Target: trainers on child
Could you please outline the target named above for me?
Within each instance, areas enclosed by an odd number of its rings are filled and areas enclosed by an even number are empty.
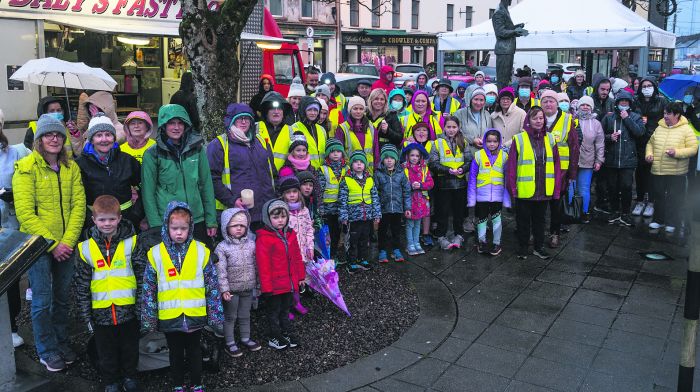
[[[358,263],[355,262],[348,264],[346,267],[347,272],[351,274],[352,274],[363,271],[364,270]]]
[[[464,241],[464,238],[460,235],[458,234],[454,236],[451,242],[450,246],[451,250],[453,248],[459,249],[461,248]]]
[[[399,248],[393,250],[393,257],[394,261],[398,262],[402,262],[406,260],[405,259],[400,250]]]
[[[541,249],[537,249],[533,250],[533,254],[539,258],[543,260],[547,260],[551,257],[550,256],[544,249],[545,248],[539,248]]]
[[[366,271],[368,271],[372,269],[372,267],[368,260],[361,260],[359,264],[362,269]]]
[[[24,343],[24,341],[22,337],[17,333],[12,333],[12,337],[13,347],[16,348],[23,345]]]
[[[428,247],[432,247],[434,245],[432,237],[430,234],[425,234],[421,236],[421,240],[424,246]],[[417,246],[417,248],[420,248],[420,242]]]
[[[409,244],[407,247],[407,254],[410,256],[414,256],[418,254],[416,251],[415,245],[413,244]]]
[[[277,350],[281,350],[287,348],[288,344],[285,338],[280,335],[278,336],[270,337],[268,340],[268,345],[273,348]]]
[[[389,260],[388,259],[387,252],[384,250],[380,250],[378,254],[378,262],[381,263],[388,263]]]
[[[119,384],[118,383],[114,383],[105,386],[104,392],[122,392],[122,391]]]
[[[449,250],[451,244],[449,240],[446,236],[443,236],[438,238],[438,243],[441,249],[444,250]]]
[[[608,224],[612,224],[619,223],[620,217],[621,215],[618,213],[612,213],[609,219],[608,220]]]
[[[648,202],[642,214],[644,218],[645,217],[652,217],[654,214],[654,204],[650,202]]]
[[[633,226],[633,223],[630,215],[626,214],[622,215],[620,215],[620,217],[618,221],[620,226],[629,227]]]
[[[479,244],[477,246],[477,250],[479,254],[485,254],[489,252],[488,245],[486,242],[479,242]]]
[[[188,390],[187,386],[177,386],[172,388],[172,392],[188,392]]]
[[[199,385],[191,387],[190,392],[205,392],[205,389],[203,385]]]
[[[415,247],[417,254],[425,254],[425,250],[421,247],[420,243],[416,243],[415,246]]]
[[[652,222],[647,226],[652,230],[657,230],[663,227],[664,227],[664,225],[656,222]]]
[[[125,378],[122,384],[122,389],[123,387],[124,392],[137,392],[139,391],[138,384],[136,380],[132,378]]]
[[[26,301],[32,301],[33,295],[33,293],[31,288],[27,288],[25,293],[25,297]]]
[[[234,343],[227,345],[225,350],[226,354],[230,356],[235,358],[240,357],[243,355],[243,351]]]
[[[673,226],[666,226],[665,228],[665,232],[671,234],[675,232],[675,227]]]
[[[637,202],[634,207],[631,215],[638,216],[642,215],[642,214],[645,209],[645,203],[643,202]]]
[[[63,370],[66,368],[66,364],[64,360],[60,355],[56,354],[50,354],[44,358],[40,358],[40,363],[45,366],[48,371],[53,372],[58,372]]]
[[[489,253],[493,256],[497,256],[501,254],[502,250],[502,248],[500,245],[496,244],[494,244]]]
[[[258,343],[254,341],[250,340],[245,340],[247,341],[241,341],[241,345],[250,351],[253,352],[257,351],[261,349],[261,345]]]
[[[63,359],[66,365],[69,365],[73,363],[77,360],[77,355],[70,347],[66,346],[62,347],[60,347],[61,356]]]
[[[290,348],[294,348],[298,346],[299,344],[299,342],[297,338],[292,334],[287,334],[283,336],[286,342]]]

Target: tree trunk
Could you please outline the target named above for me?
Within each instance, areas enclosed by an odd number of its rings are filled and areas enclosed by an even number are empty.
[[[629,58],[630,53],[629,50],[618,50],[617,77],[626,81],[628,80],[629,74],[629,67],[630,63]]]
[[[189,61],[195,84],[195,90],[203,137],[208,141],[223,132],[222,120],[228,103],[237,102],[240,75],[238,52],[240,36],[258,0],[226,0],[218,11],[212,11],[207,8],[206,0],[183,0],[183,15],[179,30],[185,52]]]

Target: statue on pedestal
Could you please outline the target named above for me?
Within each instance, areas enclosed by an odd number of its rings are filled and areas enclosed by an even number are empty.
[[[493,15],[492,22],[497,41],[495,47],[497,75],[497,81],[499,90],[504,87],[510,85],[513,71],[514,54],[516,50],[516,37],[527,36],[529,32],[524,29],[524,23],[514,24],[510,16],[508,9],[512,0],[501,0],[499,7]]]

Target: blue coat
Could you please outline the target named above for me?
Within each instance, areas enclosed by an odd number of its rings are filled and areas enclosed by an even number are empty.
[[[411,188],[408,180],[401,167],[396,168],[393,172],[389,173],[382,163],[375,172],[374,179],[379,195],[382,213],[385,214],[403,213],[411,210]]]

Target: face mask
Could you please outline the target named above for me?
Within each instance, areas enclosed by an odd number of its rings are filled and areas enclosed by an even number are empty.
[[[560,109],[564,112],[569,112],[570,108],[570,104],[571,103],[563,101],[565,102],[560,102],[558,105]]]
[[[53,112],[51,113],[46,113],[50,116],[54,118],[59,121],[61,121],[65,118],[64,117],[62,112]]]
[[[485,100],[488,105],[493,105],[496,101],[496,97],[492,96],[488,95],[490,96],[486,96]]]
[[[587,119],[591,117],[592,112],[588,110],[582,111],[584,110],[580,110],[578,113],[579,118],[583,119]]]
[[[693,102],[694,96],[692,95],[685,95],[683,99],[683,102],[688,105],[691,105]]]
[[[648,98],[652,96],[654,91],[654,88],[652,87],[645,87],[641,89],[643,96]]]
[[[628,106],[618,105],[618,110],[623,111],[629,111],[630,107]]]
[[[519,88],[518,93],[520,97],[529,97],[530,95],[531,90],[528,88]]]
[[[557,84],[559,81],[559,77],[557,76],[551,76],[550,78],[550,82],[553,84]]]
[[[393,110],[397,110],[397,111],[403,108],[403,102],[399,101],[391,101],[391,107]]]

